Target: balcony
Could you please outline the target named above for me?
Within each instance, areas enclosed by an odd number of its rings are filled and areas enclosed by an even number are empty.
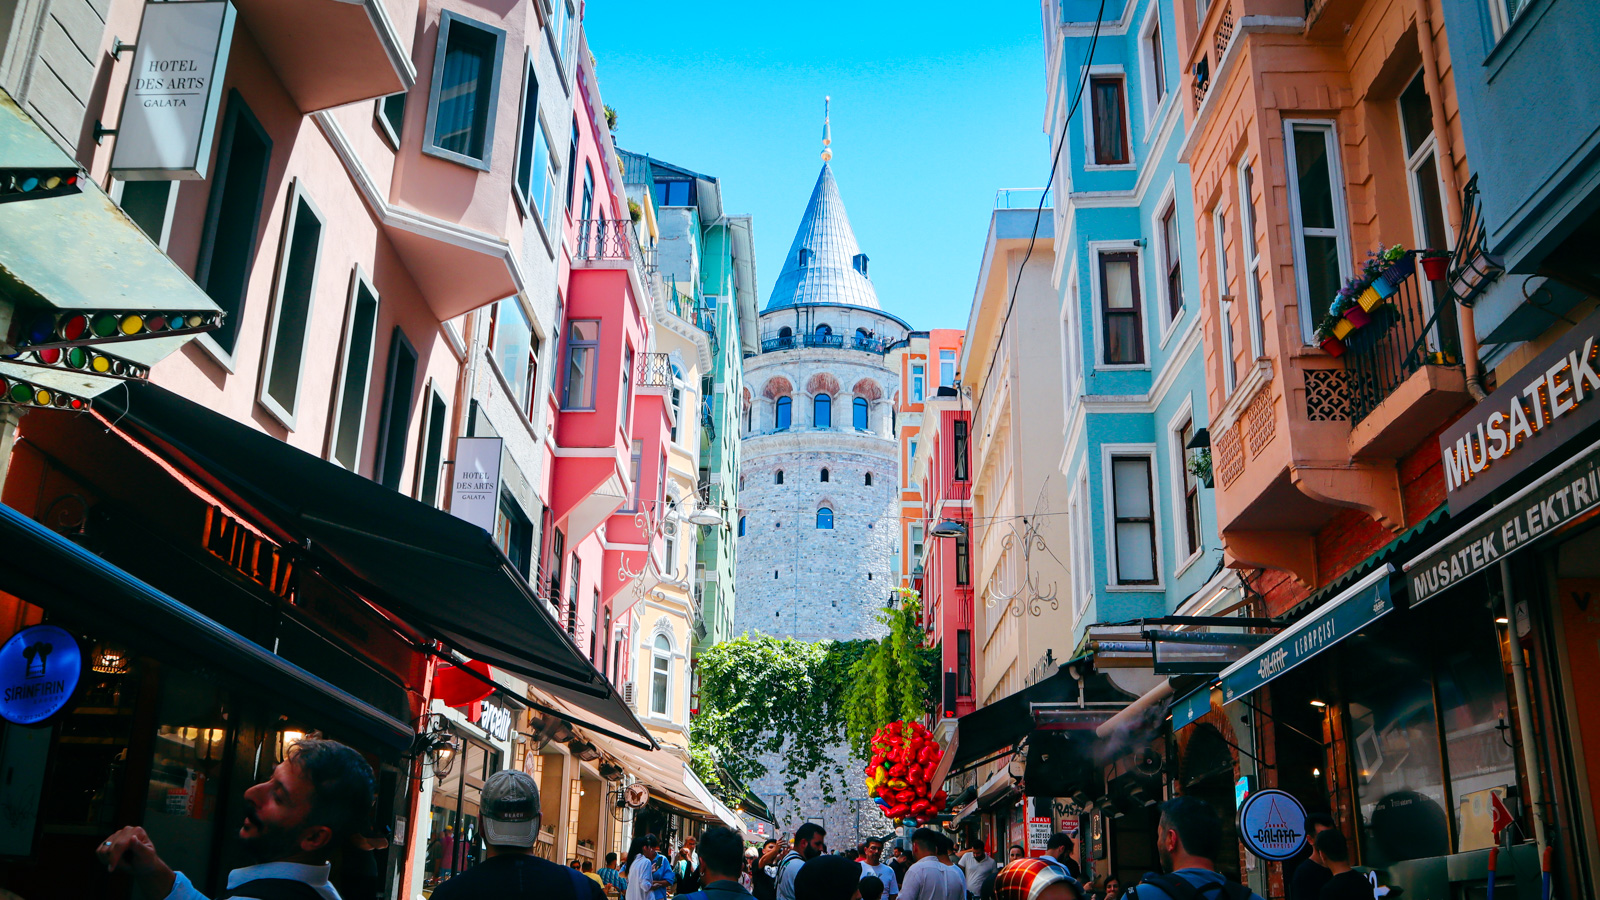
[[[653,389],[656,394],[669,389],[673,386],[674,374],[669,354],[650,352],[639,355],[636,363],[635,384],[638,389]]]
[[[890,342],[884,339],[859,333],[852,335],[847,341],[846,336],[829,332],[793,335],[786,330],[764,336],[761,341],[762,353],[790,350],[802,347],[817,348],[848,349],[881,355],[887,351]]]
[[[995,210],[1016,210],[1049,209],[1053,208],[1053,191],[1043,188],[1023,188],[1019,189],[1001,189],[996,191]]]
[[[1200,36],[1191,52],[1189,70],[1193,75],[1192,90],[1194,109],[1199,110],[1210,88],[1213,74],[1219,74],[1222,62],[1233,38],[1235,23],[1233,3],[1214,3],[1207,12],[1202,23]]]
[[[574,266],[590,268],[630,268],[636,276],[639,285],[641,305],[652,303],[656,268],[655,250],[641,246],[635,224],[629,219],[586,219],[578,223],[577,238],[573,258]]]

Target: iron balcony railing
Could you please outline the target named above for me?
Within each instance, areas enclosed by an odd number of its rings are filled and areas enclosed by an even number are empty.
[[[1372,321],[1344,338],[1347,349],[1344,359],[1347,378],[1351,425],[1359,423],[1414,374],[1427,365],[1456,366],[1462,363],[1454,297],[1443,288],[1444,282],[1427,282],[1419,264],[1391,297],[1371,310]]]
[[[828,333],[780,334],[765,336],[761,342],[762,352],[774,352],[795,349],[800,347],[817,348],[851,349],[858,351],[879,354],[887,352],[890,342],[882,338],[858,334],[851,335],[847,340],[845,335]]]
[[[636,365],[636,384],[640,387],[672,387],[674,375],[669,353],[648,352],[639,356]]]
[[[999,189],[996,193],[995,210],[1006,210],[1035,209],[1042,207],[1048,209],[1053,207],[1053,192],[1043,188],[1021,188],[1019,189]]]
[[[631,261],[646,292],[652,292],[657,268],[655,250],[641,245],[635,223],[630,219],[588,219],[579,221],[575,257],[581,261]]]

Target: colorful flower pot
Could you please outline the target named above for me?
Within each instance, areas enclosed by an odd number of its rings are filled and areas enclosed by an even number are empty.
[[[1395,262],[1385,274],[1386,280],[1397,286],[1415,273],[1415,256],[1408,253]]]
[[[1399,282],[1391,280],[1391,276],[1388,272],[1374,279],[1372,286],[1372,290],[1376,291],[1377,295],[1380,299],[1387,299],[1392,296],[1397,292]]]
[[[1342,318],[1334,325],[1333,332],[1333,336],[1337,339],[1342,341],[1347,336],[1354,331],[1354,325],[1346,318]]]
[[[1342,356],[1345,352],[1346,348],[1342,341],[1336,337],[1328,337],[1323,339],[1320,343],[1321,348],[1331,356],[1336,357]]]
[[[1382,302],[1383,298],[1374,287],[1369,285],[1364,292],[1357,297],[1357,304],[1364,310],[1370,311],[1375,306]]]
[[[1421,261],[1424,272],[1429,281],[1441,281],[1446,277],[1449,261],[1448,257],[1423,257]]]
[[[1350,323],[1353,329],[1359,329],[1366,326],[1372,320],[1367,311],[1358,306],[1353,306],[1346,309],[1343,314],[1344,320]]]

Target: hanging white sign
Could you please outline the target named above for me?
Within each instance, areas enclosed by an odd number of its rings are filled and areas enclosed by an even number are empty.
[[[133,63],[116,132],[111,171],[121,180],[197,180],[206,178],[236,15],[233,5],[225,0],[201,0],[197,2],[146,2]]]
[[[493,535],[498,512],[503,438],[496,437],[459,437],[457,441],[453,467],[451,513],[457,517],[477,525]]]

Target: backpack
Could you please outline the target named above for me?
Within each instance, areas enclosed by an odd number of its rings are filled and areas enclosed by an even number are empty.
[[[1234,882],[1209,883],[1198,888],[1186,879],[1171,874],[1146,873],[1139,885],[1149,884],[1162,891],[1172,900],[1250,900],[1254,895],[1247,886]],[[1129,895],[1137,900],[1146,900],[1146,895],[1139,893],[1137,885]]]
[[[702,872],[700,868],[691,865],[685,867],[685,872],[678,880],[676,887],[678,896],[699,892],[702,884]]]

